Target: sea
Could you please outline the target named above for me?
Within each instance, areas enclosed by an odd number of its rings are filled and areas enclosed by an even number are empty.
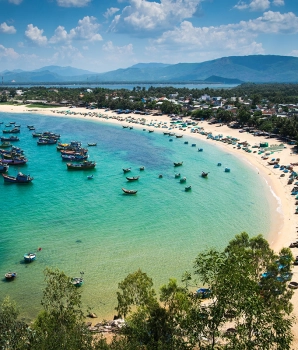
[[[9,174],[15,176],[19,170],[34,177],[32,184],[8,184],[1,180],[0,185],[0,257],[0,301],[7,295],[17,302],[23,319],[32,320],[41,309],[42,292],[45,285],[43,272],[46,267],[57,268],[64,271],[69,277],[80,277],[81,271],[85,282],[80,289],[82,293],[83,310],[91,309],[101,319],[113,317],[117,303],[116,294],[118,285],[128,274],[140,269],[153,279],[156,291],[174,277],[180,282],[184,271],[192,272],[194,261],[198,253],[211,248],[223,249],[235,235],[245,231],[251,236],[262,234],[267,238],[272,228],[272,216],[276,215],[276,206],[269,188],[256,169],[241,159],[218,147],[216,143],[196,139],[187,134],[182,138],[169,137],[158,131],[148,133],[149,127],[130,129],[98,119],[80,119],[24,114],[1,113],[0,118],[0,130],[11,121],[21,125],[20,141],[15,144],[24,150],[28,163],[23,166],[10,166]],[[70,172],[55,145],[39,145],[26,125],[34,125],[37,132],[48,131],[61,134],[61,142],[80,141],[83,146],[96,141],[97,147],[88,147],[89,160],[96,160],[96,169]],[[23,255],[29,252],[36,252],[36,261],[24,264]],[[16,271],[18,275],[14,281],[6,282],[4,276],[7,271]],[[124,195],[122,188],[137,190],[137,195]],[[125,176],[140,176],[138,181],[128,182]],[[176,172],[187,179],[183,185],[175,176]],[[184,162],[181,167],[173,167],[174,162]],[[202,171],[209,172],[207,179],[201,176]],[[184,191],[187,185],[192,185],[191,192]],[[129,167],[131,172],[124,174],[123,169]],[[224,172],[225,167],[230,168],[230,172]],[[93,173],[93,180],[86,178]],[[140,171],[141,166],[145,167],[145,171]]]

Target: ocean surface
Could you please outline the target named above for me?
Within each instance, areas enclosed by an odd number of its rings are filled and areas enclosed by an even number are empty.
[[[252,236],[261,233],[267,238],[271,228],[270,219],[276,209],[272,203],[272,194],[257,170],[241,160],[210,143],[193,139],[189,136],[177,139],[157,132],[151,133],[142,129],[128,129],[96,120],[83,120],[35,115],[6,113],[0,115],[1,129],[12,120],[21,125],[20,141],[15,143],[24,150],[29,162],[24,166],[10,167],[9,174],[14,176],[19,170],[34,177],[32,184],[5,184],[1,179],[0,186],[1,210],[0,241],[0,300],[8,295],[18,303],[24,319],[34,318],[41,308],[40,303],[44,281],[43,271],[47,266],[60,268],[69,276],[80,276],[80,271],[84,272],[84,284],[81,288],[84,309],[91,308],[102,319],[113,315],[116,304],[116,294],[118,283],[130,273],[140,268],[152,278],[157,289],[173,277],[179,280],[185,270],[192,271],[192,266],[198,252],[212,247],[222,249],[237,234],[245,230]],[[81,141],[84,147],[89,142],[97,142],[97,147],[89,147],[89,159],[97,162],[95,170],[69,171],[54,145],[39,146],[26,125],[34,125],[37,131],[49,131],[60,133],[62,142]],[[23,255],[28,252],[37,252],[37,260],[29,264],[23,264]],[[19,274],[13,282],[6,282],[3,277],[7,271],[15,271]],[[138,190],[136,195],[123,195],[122,188]],[[177,172],[186,177],[186,184],[181,184],[175,176]],[[126,181],[126,176],[140,176],[139,181],[131,183]],[[207,179],[201,177],[201,171],[210,172]],[[172,163],[183,161],[183,166],[175,168]],[[125,175],[121,169],[131,167],[131,172]],[[186,185],[192,185],[192,191],[185,192]],[[224,173],[224,167],[230,167],[231,173]],[[93,180],[86,179],[89,174],[94,174]],[[144,165],[144,172],[138,169]],[[203,152],[198,152],[198,148],[203,148]]]

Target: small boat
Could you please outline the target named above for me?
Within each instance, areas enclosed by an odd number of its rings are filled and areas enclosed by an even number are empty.
[[[124,128],[128,128],[128,126],[126,125],[121,126]]]
[[[15,127],[15,128],[12,129],[2,130],[3,133],[20,133],[20,129]]]
[[[217,166],[221,166],[222,164],[221,163],[217,163]]]
[[[14,158],[12,159],[3,159],[0,161],[4,164],[14,165],[21,165],[26,164],[27,160],[26,158]]]
[[[225,168],[225,172],[230,172],[230,168]]]
[[[211,294],[211,290],[208,288],[201,288],[197,290],[196,293],[197,296],[202,299],[209,298]]]
[[[25,262],[31,262],[35,260],[36,258],[36,254],[34,253],[26,253],[28,254],[24,254],[24,258]]]
[[[15,183],[30,183],[33,179],[34,178],[29,176],[31,175],[26,175],[20,172],[19,172],[16,177],[11,176],[6,174],[2,174],[3,178],[4,178],[4,182]]]
[[[181,166],[183,165],[183,161],[181,162],[174,162],[174,167]]]
[[[2,142],[2,144],[0,144],[0,148],[8,148],[12,146],[13,145],[9,142]]]
[[[129,181],[137,181],[139,178],[139,176],[134,176],[136,177],[127,177],[125,178]]]
[[[201,177],[202,176],[204,178],[206,178],[208,176],[209,172],[205,173],[207,172],[202,171]]]
[[[198,152],[203,152],[203,150],[204,149],[200,148],[199,147]]]
[[[11,136],[7,137],[1,137],[0,139],[2,142],[7,141],[9,142],[14,141],[19,141],[19,138],[16,136]]]
[[[137,190],[131,190],[123,188],[122,187],[122,191],[126,194],[136,194],[137,192]]]
[[[184,177],[180,179],[180,183],[185,183],[186,181],[186,177]]]
[[[182,135],[176,135],[176,138],[182,138],[184,136]]]
[[[123,168],[123,172],[126,173],[131,171],[131,168]]]
[[[146,169],[144,168],[146,167],[142,166],[140,167],[140,171],[142,171]]]
[[[50,145],[55,144],[57,143],[57,139],[55,138],[40,138],[37,142],[38,145]]]
[[[71,282],[73,286],[78,287],[82,286],[83,282],[83,278],[81,277],[75,277],[71,279]]]
[[[185,141],[184,144],[188,144],[188,141]]]
[[[298,282],[291,281],[288,285],[289,288],[292,289],[298,289]]]
[[[4,173],[8,171],[9,167],[9,165],[5,164],[4,164],[0,162],[0,173]]]
[[[161,174],[159,174],[158,178],[163,178],[163,175]]]
[[[97,143],[88,143],[89,148],[90,147],[93,146],[97,146]]]
[[[153,133],[155,131],[153,130],[149,130],[148,129],[149,133]]]
[[[93,175],[89,175],[88,174],[87,179],[93,179]]]
[[[180,173],[176,173],[175,176],[175,178],[180,178],[181,174]]]
[[[9,272],[5,274],[5,276],[6,280],[10,281],[14,279],[17,275],[17,273],[15,272]]]
[[[185,190],[186,192],[191,190],[191,185],[187,186],[186,185]]]
[[[91,169],[95,168],[96,164],[94,161],[82,161],[84,162],[76,163],[67,163],[67,168],[69,169],[78,170],[82,170]]]
[[[190,146],[195,147],[196,147],[196,144],[193,144]]]

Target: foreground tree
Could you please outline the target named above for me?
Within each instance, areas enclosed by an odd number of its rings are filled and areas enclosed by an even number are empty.
[[[91,348],[92,341],[92,337],[85,325],[83,319],[83,313],[81,307],[81,294],[78,288],[72,285],[70,277],[66,276],[63,272],[57,269],[53,270],[46,267],[45,274],[46,287],[43,294],[42,305],[44,309],[38,316],[32,328],[36,331],[36,339],[32,348],[42,350],[68,349],[73,350],[78,349],[82,350]]]

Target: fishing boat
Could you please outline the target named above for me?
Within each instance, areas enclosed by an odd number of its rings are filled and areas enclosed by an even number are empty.
[[[136,194],[137,192],[137,190],[131,190],[123,188],[122,187],[122,191],[126,194]]]
[[[97,143],[88,143],[89,148],[90,147],[93,146],[97,146]]]
[[[225,172],[230,172],[230,168],[225,168]]]
[[[0,164],[0,173],[4,173],[8,171],[9,167],[9,165],[5,164],[4,165],[1,161]]]
[[[140,168],[140,171],[144,171],[145,169],[144,165],[143,167],[142,165]]]
[[[88,179],[93,179],[93,173],[92,175],[88,175],[87,178]]]
[[[27,262],[31,262],[35,260],[36,258],[36,254],[34,253],[27,253],[25,254],[24,255],[24,261]]]
[[[176,135],[176,138],[182,138],[184,136],[182,135]]]
[[[180,178],[181,174],[180,173],[176,173],[175,176],[175,178]]]
[[[148,129],[149,133],[153,133],[155,131],[153,130],[149,130]]]
[[[39,140],[37,142],[38,145],[48,145],[55,144],[57,143],[57,139],[55,138],[39,138]]]
[[[0,144],[0,148],[8,148],[12,146],[13,145],[9,142],[2,142],[2,144]]]
[[[191,190],[191,184],[190,186],[186,186],[185,189],[186,192]]]
[[[186,181],[186,177],[184,177],[180,179],[180,183],[185,183]]]
[[[6,280],[10,281],[14,279],[17,275],[17,273],[15,272],[7,272],[5,275]]]
[[[123,172],[126,173],[131,171],[131,168],[123,168]]]
[[[198,152],[203,152],[203,150],[204,149],[200,148],[199,147]]]
[[[183,161],[181,162],[174,162],[174,167],[182,166],[183,165]]]
[[[26,175],[20,172],[19,172],[16,177],[5,174],[2,174],[3,178],[4,178],[4,182],[13,183],[30,183],[33,179],[34,178],[29,175]]]
[[[217,166],[221,166],[222,164],[221,163],[217,163]]]
[[[16,136],[11,136],[7,137],[1,137],[0,139],[2,142],[9,141],[7,142],[15,141],[19,141],[19,138]]]
[[[89,156],[86,154],[61,154],[61,156],[62,160],[73,161],[80,161],[88,159]]]
[[[201,175],[204,179],[205,178],[208,176],[209,172],[205,172],[203,170]]]
[[[139,178],[139,176],[134,176],[136,177],[127,177],[125,178],[129,181],[137,181]]]
[[[95,168],[96,164],[95,161],[82,161],[84,162],[76,163],[67,163],[67,167],[68,169],[77,170],[84,170],[91,169]]]
[[[20,133],[20,129],[16,127],[12,129],[5,129],[1,131],[4,133]]]
[[[71,282],[73,286],[78,287],[82,286],[83,282],[83,278],[79,277],[75,277],[71,279]]]
[[[3,159],[0,161],[4,164],[15,165],[21,165],[26,164],[27,160],[26,158],[14,158],[12,159]]]

